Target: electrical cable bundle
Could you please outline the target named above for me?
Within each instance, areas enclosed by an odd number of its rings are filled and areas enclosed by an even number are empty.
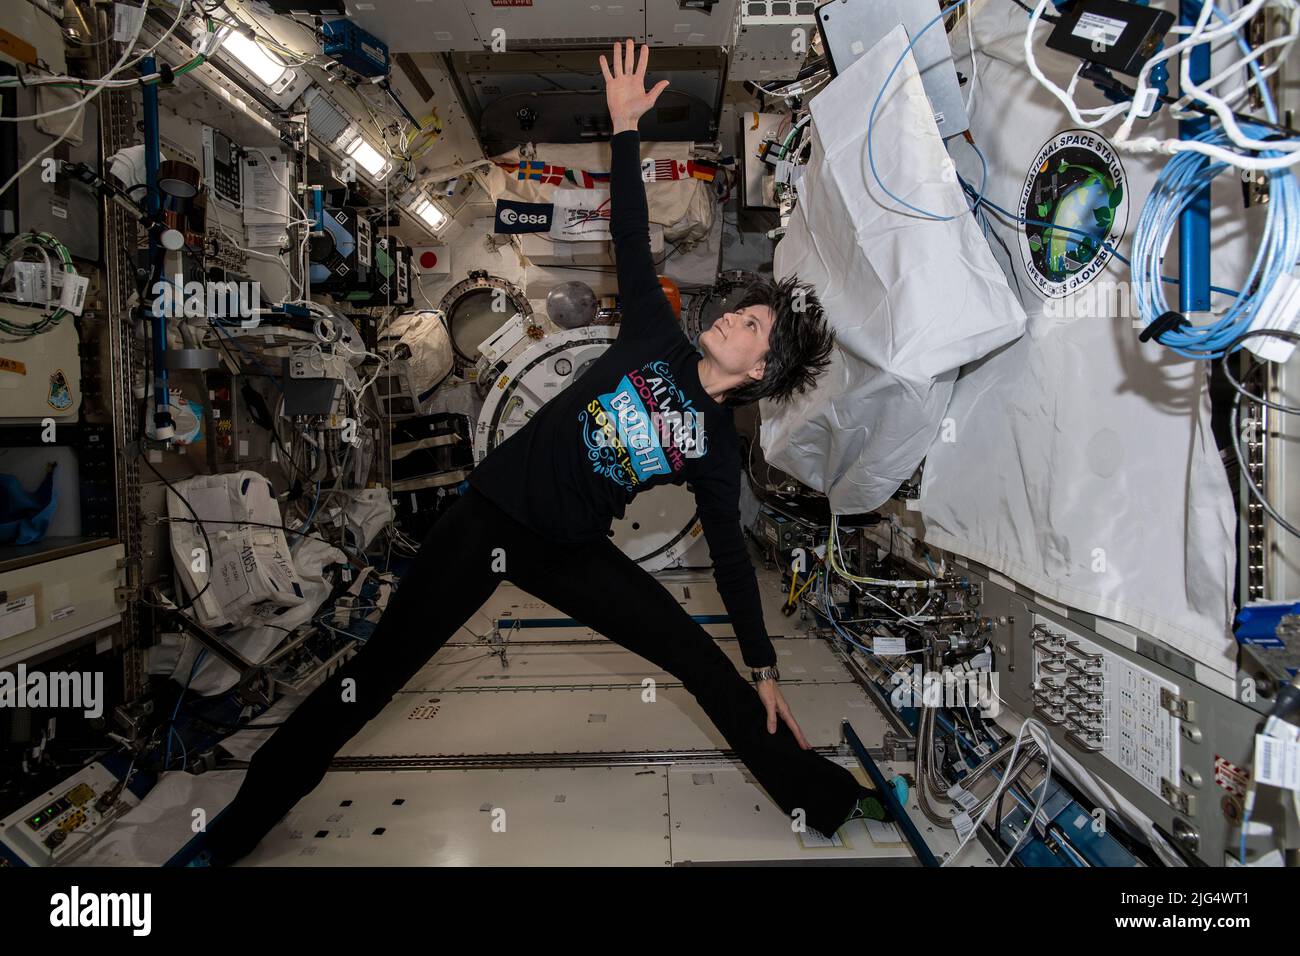
[[[1171,154],[1196,152],[1236,167],[1251,170],[1278,169],[1300,163],[1300,138],[1265,141],[1246,134],[1233,107],[1256,89],[1267,99],[1266,80],[1282,66],[1300,32],[1300,4],[1295,0],[1251,0],[1229,17],[1207,0],[1202,4],[1196,24],[1171,27],[1169,33],[1183,38],[1147,59],[1138,73],[1136,90],[1125,101],[1105,107],[1079,108],[1073,99],[1082,68],[1073,75],[1066,90],[1056,85],[1039,68],[1033,50],[1034,30],[1050,0],[1039,0],[1027,24],[1023,45],[1027,67],[1033,78],[1065,106],[1075,124],[1096,129],[1124,114],[1124,120],[1111,139],[1122,151],[1137,153],[1161,152]],[[1151,116],[1158,102],[1169,102],[1174,119],[1212,114],[1226,131],[1227,142],[1196,139],[1158,139],[1152,136],[1132,137],[1134,122]],[[1216,41],[1235,38],[1244,55],[1204,81],[1195,81],[1190,74],[1193,51],[1200,47],[1210,50]],[[1288,32],[1254,48],[1245,43],[1238,31],[1267,8],[1285,20]],[[1155,67],[1181,55],[1179,100],[1171,100],[1148,82]],[[1222,93],[1215,90],[1248,69],[1252,76],[1242,85]],[[1261,56],[1273,50],[1277,52],[1266,68],[1258,66]],[[1219,25],[1210,25],[1211,15],[1219,19]]]
[[[53,271],[50,253],[57,257],[64,274],[78,275],[67,248],[53,236],[43,232],[29,232],[17,236],[8,242],[0,251],[0,273],[12,262],[22,260],[27,250],[35,248],[44,260],[47,288],[53,288]],[[33,323],[26,324],[0,318],[0,332],[20,338],[30,338],[48,331],[57,325],[69,312],[59,304]],[[51,303],[47,300],[47,308]]]
[[[1171,311],[1164,294],[1160,270],[1162,257],[1182,211],[1230,164],[1211,161],[1199,152],[1185,152],[1173,157],[1161,172],[1140,212],[1132,242],[1132,275],[1134,294],[1142,320],[1149,330],[1142,337],[1155,337],[1160,343],[1191,359],[1213,359],[1223,357],[1257,319],[1268,319],[1260,313],[1265,305],[1271,312],[1286,306],[1293,268],[1300,259],[1300,188],[1290,170],[1268,170],[1269,196],[1265,226],[1252,268],[1234,302],[1221,317],[1204,326],[1188,326],[1181,315]],[[1225,129],[1216,126],[1191,140],[1227,147],[1232,143]],[[1264,156],[1279,155],[1265,151]]]
[[[129,89],[144,85],[154,85],[191,71],[205,61],[206,57],[200,53],[176,69],[162,69],[136,78],[122,79],[113,79],[114,75],[134,65],[151,53],[179,26],[184,17],[189,0],[182,0],[178,5],[178,14],[171,26],[154,45],[145,50],[134,59],[116,66],[101,79],[86,79],[65,75],[0,77],[0,86],[15,87],[28,87],[50,85],[61,88],[101,91],[105,89]],[[25,116],[2,116],[0,121],[15,122],[39,119],[78,109],[89,100],[89,96],[80,101],[41,113]],[[213,32],[213,22],[207,20],[207,32]]]
[[[54,78],[82,87],[89,86],[94,89],[74,104],[49,110],[44,113],[13,117],[0,117],[3,121],[28,121],[75,110],[74,116],[60,135],[29,158],[0,188],[0,194],[4,193],[16,183],[21,176],[72,134],[79,124],[86,106],[105,90],[116,75],[124,69],[133,65],[152,53],[182,22],[189,0],[180,0],[176,18],[170,26],[153,45],[128,62],[142,31],[145,20],[144,15],[139,18],[134,35],[125,43],[123,54],[100,80],[84,81],[69,77]],[[204,59],[201,55],[172,73],[184,72],[197,66]],[[27,85],[27,77],[10,77],[10,83],[17,81],[18,85]],[[140,80],[121,81],[134,86]],[[148,0],[144,0],[143,10],[148,10]],[[210,21],[207,28],[211,31]]]

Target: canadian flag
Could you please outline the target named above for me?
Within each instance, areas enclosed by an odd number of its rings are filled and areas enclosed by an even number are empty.
[[[450,249],[446,246],[438,246],[414,247],[412,251],[412,263],[418,275],[450,274]]]

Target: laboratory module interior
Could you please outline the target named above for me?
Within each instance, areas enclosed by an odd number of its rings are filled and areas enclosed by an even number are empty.
[[[1300,216],[1296,0],[375,0],[0,0],[0,867],[663,866],[760,863],[1063,868],[1282,867],[1300,864]],[[606,534],[651,591],[608,589],[562,611],[504,575],[439,647],[425,632],[455,613],[451,571],[476,543],[474,473],[527,447],[531,462],[560,461],[540,414],[637,335],[650,303],[693,368],[760,311],[749,296],[796,276],[835,344],[809,388],[725,407],[737,439],[698,447],[739,496],[730,518],[705,509],[706,480],[661,482],[632,496]],[[262,765],[302,786],[235,858],[221,861],[215,839],[277,732],[398,637],[411,666],[353,732],[304,734]],[[804,766],[869,793],[837,828],[811,826],[796,798],[813,782],[745,758],[739,739],[774,698],[773,739],[801,728]],[[665,609],[737,671],[716,677],[744,719],[701,704],[717,687],[638,653],[622,639]],[[576,505],[549,466],[493,475],[499,501],[533,501],[554,485],[553,521]],[[687,392],[637,374],[627,395],[596,395],[589,410],[608,421]],[[623,133],[610,106],[638,60],[655,102]],[[777,670],[756,672],[740,631],[757,632],[759,610]],[[746,551],[725,572],[710,513]],[[410,575],[402,634],[377,630]],[[635,252],[658,286],[619,290]],[[629,209],[645,217],[630,252],[615,254]],[[564,548],[544,571],[563,583]]]

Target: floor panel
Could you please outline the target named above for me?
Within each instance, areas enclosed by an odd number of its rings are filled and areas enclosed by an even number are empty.
[[[471,770],[333,772],[242,862],[249,866],[403,865],[408,866],[526,866],[549,865],[660,866],[670,863],[665,768],[614,767],[501,771]]]
[[[485,690],[522,687],[555,687],[639,684],[647,676],[660,684],[679,682],[646,660],[609,640],[598,638],[587,644],[574,641],[512,643],[502,654],[493,652],[489,644],[446,647],[432,658],[403,688],[411,692],[446,690]],[[803,638],[773,638],[784,686],[803,683],[847,683],[853,678],[824,640]],[[747,672],[735,638],[715,640],[741,673]]]
[[[345,745],[338,755],[346,757],[416,755],[597,753],[728,749],[728,745],[689,692],[680,686],[656,686],[652,701],[641,687],[544,690],[443,691],[397,695],[392,703]],[[846,718],[869,747],[881,740],[886,724],[855,684],[821,684],[784,686],[783,693],[808,741],[814,746],[835,746],[841,742],[841,721]]]
[[[510,628],[503,646],[485,641],[494,620],[554,621],[562,615],[513,585],[503,585],[464,628],[420,670],[388,706],[339,752],[339,757],[361,760],[476,758],[489,767],[336,768],[267,838],[245,865],[627,865],[863,862],[912,866],[914,858],[895,833],[870,832],[858,821],[844,828],[833,844],[792,831],[789,819],[763,793],[740,762],[713,754],[729,747],[696,702],[674,677],[589,629],[574,625]],[[775,571],[758,570],[767,624],[783,675],[782,691],[813,746],[838,747],[845,718],[869,747],[878,746],[888,725],[826,642],[802,636],[807,623],[779,614],[783,598]],[[661,581],[693,615],[724,615],[725,611],[707,570],[660,575]],[[729,624],[704,625],[743,675],[747,671]],[[551,754],[586,755],[577,767],[519,766],[519,757],[545,760]],[[843,749],[835,759],[866,782],[865,773]],[[677,754],[657,761],[628,763],[627,755]],[[932,829],[927,835],[942,850],[946,838]],[[642,681],[652,679],[652,696]]]
[[[511,630],[511,641],[542,641],[591,640],[601,636],[591,629],[577,624],[561,626],[550,623],[567,617],[514,584],[507,582],[499,586],[494,594],[452,638],[450,643],[472,643],[482,639],[496,627],[506,630],[510,621],[518,620],[521,626]],[[692,615],[725,616],[727,612],[709,571],[660,572],[656,578],[678,601],[683,608]],[[779,574],[774,570],[758,568],[756,572],[760,585],[760,597],[769,634],[775,636],[795,633],[805,629],[797,615],[788,618],[779,612],[785,596],[781,591]],[[734,637],[734,630],[729,623],[703,623],[706,632],[719,637]]]

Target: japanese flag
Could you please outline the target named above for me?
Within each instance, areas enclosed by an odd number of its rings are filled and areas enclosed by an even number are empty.
[[[412,264],[417,275],[442,275],[450,273],[450,249],[446,246],[441,245],[412,248]]]

